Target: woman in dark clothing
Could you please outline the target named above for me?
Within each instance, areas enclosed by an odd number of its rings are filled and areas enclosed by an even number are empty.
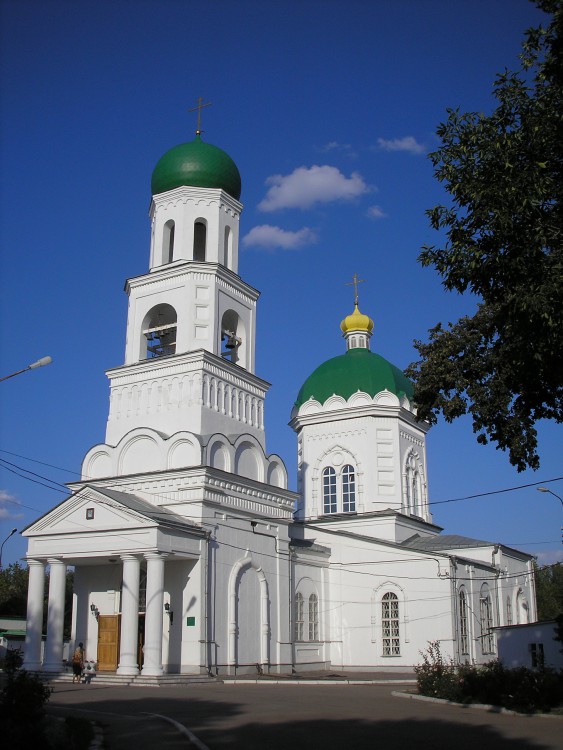
[[[83,644],[81,641],[78,646],[75,650],[72,658],[72,662],[73,678],[72,683],[76,682],[80,683],[83,669],[84,667],[84,653]]]

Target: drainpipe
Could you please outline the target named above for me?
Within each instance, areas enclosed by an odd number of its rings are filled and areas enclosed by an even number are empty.
[[[451,575],[451,593],[453,600],[452,614],[453,618],[453,638],[455,646],[456,662],[460,663],[461,660],[459,634],[459,610],[458,612],[459,603],[457,593],[457,558],[453,555],[450,559]]]
[[[213,642],[210,638],[209,626],[210,620],[209,611],[210,607],[209,586],[210,557],[211,551],[211,532],[206,532],[205,543],[204,568],[204,615],[205,657],[207,672],[208,676],[213,676],[212,671],[212,664],[211,647]],[[217,674],[217,665],[214,666]]]

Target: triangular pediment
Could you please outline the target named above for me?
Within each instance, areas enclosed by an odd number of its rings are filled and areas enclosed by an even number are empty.
[[[24,536],[92,532],[146,528],[158,526],[158,520],[149,516],[150,508],[149,504],[131,496],[131,501],[127,503],[127,498],[117,499],[125,493],[117,493],[87,486],[72,495],[24,530]]]

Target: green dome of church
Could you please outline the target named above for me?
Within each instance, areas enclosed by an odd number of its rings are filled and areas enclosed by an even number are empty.
[[[237,166],[228,154],[216,146],[203,142],[198,134],[194,141],[178,145],[166,152],[159,160],[152,174],[151,189],[154,195],[182,186],[187,186],[222,189],[238,201],[241,193],[241,178]]]
[[[366,348],[348,349],[345,354],[333,358],[320,365],[309,377],[300,389],[295,405],[298,408],[312,397],[322,404],[334,394],[342,397],[346,400],[359,390],[373,396],[386,389],[400,398],[405,395],[412,403],[414,390],[414,386],[401,370],[379,355]]]

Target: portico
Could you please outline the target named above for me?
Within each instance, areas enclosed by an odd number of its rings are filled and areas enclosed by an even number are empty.
[[[205,637],[198,630],[205,621],[199,562],[202,544],[207,534],[201,527],[130,494],[85,486],[25,531],[29,539],[29,570],[28,613],[24,668],[54,673],[62,670],[66,571],[73,566],[75,573],[72,630],[72,642],[83,641],[87,658],[102,662],[109,669],[123,675],[136,676],[142,670],[143,675],[158,676],[167,671],[172,659],[175,672],[184,669],[198,671],[201,659],[199,641]],[[44,609],[44,578],[47,567],[49,571],[46,639],[43,662],[41,664],[41,646]],[[186,631],[184,613],[189,611],[195,625]],[[88,533],[84,532],[85,520],[91,522]],[[178,616],[173,628],[173,610]]]

